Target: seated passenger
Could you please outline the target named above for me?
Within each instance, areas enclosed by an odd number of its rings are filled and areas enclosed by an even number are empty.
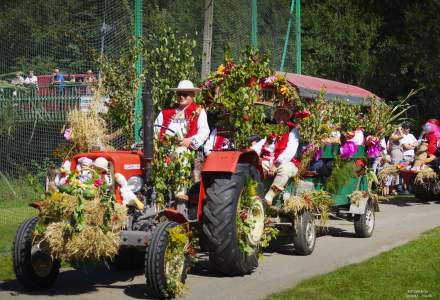
[[[277,124],[285,124],[291,128],[289,132],[275,136],[270,136],[263,139],[254,144],[251,148],[259,155],[262,160],[262,165],[266,176],[275,176],[274,180],[268,192],[266,193],[265,198],[267,205],[272,205],[273,199],[277,194],[284,190],[289,178],[295,176],[298,170],[293,162],[299,145],[299,134],[293,123],[289,122],[293,112],[286,108],[278,108],[274,114],[274,118]]]

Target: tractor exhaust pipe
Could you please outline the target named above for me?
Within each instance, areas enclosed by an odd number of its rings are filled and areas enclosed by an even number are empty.
[[[145,86],[142,93],[143,109],[142,119],[143,125],[143,141],[144,149],[143,154],[142,161],[144,172],[144,181],[147,187],[151,187],[152,181],[151,175],[152,171],[151,163],[153,159],[153,124],[154,120],[153,111],[153,105],[150,92]]]

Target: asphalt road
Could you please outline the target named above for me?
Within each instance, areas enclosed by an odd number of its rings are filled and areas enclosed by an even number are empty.
[[[269,249],[259,267],[253,274],[241,277],[220,277],[208,270],[207,258],[202,255],[187,279],[188,290],[183,299],[260,299],[274,292],[291,287],[303,279],[334,270],[345,265],[361,261],[416,238],[423,232],[440,225],[440,202],[399,201],[395,200],[381,203],[381,212],[376,214],[376,227],[373,236],[367,239],[361,239],[354,236],[353,224],[345,221],[334,220],[330,222],[327,234],[319,237],[313,254],[307,257],[295,256],[292,252],[292,245],[285,243],[278,243]],[[16,281],[0,282],[0,299],[34,300],[45,299],[103,299],[107,300],[120,299],[146,299],[143,270],[135,272],[109,271],[102,265],[98,265],[79,270],[67,269],[62,272],[53,288],[45,292],[30,294],[22,290]],[[406,294],[406,289],[402,294],[403,299]]]

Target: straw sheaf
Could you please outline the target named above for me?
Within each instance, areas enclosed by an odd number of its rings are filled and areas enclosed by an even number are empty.
[[[72,141],[83,149],[87,149],[91,150],[97,148],[104,150],[105,149],[109,150],[111,147],[108,142],[104,137],[106,136],[106,129],[107,125],[104,119],[100,117],[98,113],[94,110],[90,110],[86,112],[76,110],[69,112],[68,121],[72,130]]]
[[[379,182],[382,183],[384,182],[387,176],[392,175],[396,175],[399,173],[399,169],[394,165],[386,167],[379,172],[377,177]]]
[[[439,179],[439,177],[432,168],[426,167],[425,167],[418,172],[414,180],[416,184],[423,185],[428,184]]]

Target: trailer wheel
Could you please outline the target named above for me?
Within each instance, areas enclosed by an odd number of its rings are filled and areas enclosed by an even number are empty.
[[[374,230],[375,224],[375,215],[374,208],[370,201],[366,205],[364,214],[358,214],[354,216],[354,224],[355,232],[358,237],[365,238],[371,237]]]
[[[33,233],[36,225],[39,219],[38,217],[33,217],[23,222],[18,228],[14,239],[12,252],[13,266],[18,282],[24,287],[29,290],[39,290],[46,289],[53,285],[58,276],[60,267],[60,261],[52,259],[50,255],[42,250],[38,244],[33,245]]]
[[[248,237],[248,243],[252,246],[253,252],[249,255],[244,254],[240,249],[239,244],[239,234],[237,231],[237,211],[241,194],[245,186],[246,179],[250,177],[259,183],[259,187],[258,192],[261,197],[264,189],[261,183],[260,176],[255,167],[244,163],[239,163],[236,168],[236,172],[232,174],[215,174],[216,178],[214,178],[212,183],[207,190],[205,204],[203,211],[203,233],[209,249],[209,260],[212,267],[221,273],[231,276],[248,274],[254,270],[258,265],[258,253],[260,240],[264,226],[264,210],[260,202],[255,205],[255,210],[252,208],[250,218],[255,219],[254,225]],[[259,198],[255,201],[261,201]]]
[[[175,270],[170,270],[170,261],[166,261],[166,254],[168,238],[168,229],[180,225],[173,221],[165,221],[156,228],[150,241],[146,249],[145,260],[145,271],[147,291],[150,296],[162,299],[175,297],[174,291],[167,280],[168,276],[178,277],[183,284],[185,282],[187,275],[187,271],[190,265],[190,258],[188,253],[182,253],[174,258],[172,263],[179,267]],[[171,272],[178,272],[178,274],[171,274]]]
[[[314,250],[316,242],[316,228],[314,222],[314,218],[308,211],[303,211],[295,217],[294,222],[293,237],[293,241],[295,249],[295,253],[299,255],[304,255],[302,256],[310,255]]]

